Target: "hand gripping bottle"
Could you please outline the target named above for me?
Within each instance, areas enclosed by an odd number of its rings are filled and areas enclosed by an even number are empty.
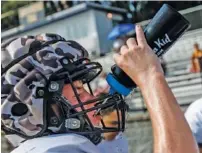
[[[156,14],[152,20],[147,26],[144,30],[144,33],[148,44],[153,50],[158,57],[161,57],[177,40],[178,39],[187,31],[190,26],[190,23],[179,13],[174,9],[165,3]],[[110,89],[110,93],[118,92],[119,93],[125,96],[129,94],[130,93],[132,89],[136,87],[136,85],[124,71],[120,69],[117,65],[113,65],[111,68],[112,73],[108,74],[106,79],[111,88]]]

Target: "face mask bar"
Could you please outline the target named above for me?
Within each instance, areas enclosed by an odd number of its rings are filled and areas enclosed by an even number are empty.
[[[98,76],[101,72],[102,71],[102,67],[99,63],[95,62],[90,62],[90,60],[86,58],[83,58],[76,61],[76,62],[69,61],[68,60],[69,64],[66,64],[62,63],[63,60],[64,62],[64,58],[62,59],[61,60],[61,64],[63,65],[63,69],[55,73],[51,78],[52,81],[53,77],[55,81],[55,79],[59,80],[63,79],[65,82],[65,84],[69,84],[68,83],[71,85],[78,102],[82,111],[85,111],[85,109],[82,102],[81,102],[78,94],[73,84],[73,81],[80,80],[85,83],[88,83]],[[95,129],[86,113],[84,115],[87,120],[88,124],[89,124],[91,129]],[[91,91],[92,92],[91,88],[89,88]],[[91,73],[90,74],[90,75],[87,74]],[[91,78],[88,78],[89,77]]]
[[[91,104],[95,104],[95,106],[91,108],[82,110],[80,111],[76,111],[76,108],[81,108],[81,106],[80,104],[72,105],[68,102],[69,101],[60,95],[55,95],[54,99],[55,102],[57,97],[57,101],[59,104],[60,102],[63,107],[63,111],[67,119],[68,118],[81,118],[85,117],[87,120],[86,115],[88,118],[87,113],[88,113],[92,111],[95,111],[95,116],[104,116],[114,111],[116,112],[117,117],[117,121],[115,121],[116,127],[107,127],[102,119],[100,121],[101,125],[99,128],[95,128],[97,127],[93,125],[92,124],[93,128],[90,127],[89,131],[84,132],[77,130],[78,131],[73,130],[72,132],[77,132],[81,134],[86,134],[94,132],[99,133],[111,132],[124,131],[125,127],[125,113],[127,110],[126,104],[124,100],[121,95],[117,94],[113,95],[108,95],[104,97],[100,98],[95,98],[95,99],[84,102],[82,102],[83,106]],[[71,132],[71,130],[68,130],[68,132]],[[88,123],[87,123],[88,125],[90,124]]]
[[[119,104],[124,105],[125,105],[125,102],[120,94],[115,93],[101,98],[98,98],[84,102],[81,101],[75,87],[72,81],[81,80],[83,81],[83,83],[87,83],[90,91],[92,95],[93,94],[89,83],[91,81],[95,78],[100,74],[102,70],[102,66],[98,63],[94,62],[90,62],[90,60],[86,58],[84,58],[75,62],[67,64],[68,65],[63,65],[64,68],[60,71],[56,72],[56,74],[54,74],[54,80],[59,80],[64,79],[66,84],[67,83],[71,84],[71,86],[77,99],[78,103],[78,104],[72,106],[68,106],[68,110],[70,108],[76,110],[76,108],[80,108],[82,110],[68,115],[69,119],[70,118],[81,116],[85,118],[90,128],[90,130],[86,132],[80,132],[83,133],[89,133],[96,132],[100,133],[107,132],[112,132],[123,131],[125,128],[125,111],[126,111],[125,107],[118,107]],[[114,108],[111,110],[116,110],[117,116],[117,127],[106,127],[103,121],[101,119],[101,128],[96,128],[92,123],[89,118],[87,114],[88,113],[92,111],[96,111],[96,115],[100,115],[108,108]],[[97,105],[94,106],[94,107],[87,109],[84,106],[92,103]],[[63,104],[67,105],[67,100],[63,100]],[[85,78],[89,76],[91,77],[89,78]]]
[[[62,62],[67,60],[68,59],[64,58],[60,60],[60,61],[63,67],[62,69],[54,73],[51,77],[52,77],[51,80],[55,80],[53,79],[59,80],[64,79],[66,84],[70,83],[70,81],[69,79],[73,80],[71,81],[82,80],[84,84],[85,83],[90,82],[100,74],[102,70],[102,66],[97,62],[90,62],[90,60],[86,58],[84,58],[80,59],[75,62],[68,60],[69,63],[66,63]]]

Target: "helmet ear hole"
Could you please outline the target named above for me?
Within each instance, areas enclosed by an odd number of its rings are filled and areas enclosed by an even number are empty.
[[[25,115],[28,111],[28,106],[27,108],[26,104],[22,103],[18,103],[14,105],[11,109],[11,111],[12,115],[16,116],[20,116]]]

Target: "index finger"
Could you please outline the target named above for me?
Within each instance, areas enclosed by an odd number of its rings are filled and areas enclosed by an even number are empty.
[[[136,28],[136,37],[138,45],[142,45],[142,46],[146,44],[147,44],[147,42],[143,31],[140,25],[137,25]]]

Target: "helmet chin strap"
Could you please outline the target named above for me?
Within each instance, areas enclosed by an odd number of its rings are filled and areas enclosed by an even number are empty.
[[[84,134],[85,138],[86,137],[90,140],[92,140],[90,141],[96,145],[100,143],[103,138],[102,139],[101,133],[91,133],[85,136]],[[95,127],[95,129],[96,129],[96,128]]]

